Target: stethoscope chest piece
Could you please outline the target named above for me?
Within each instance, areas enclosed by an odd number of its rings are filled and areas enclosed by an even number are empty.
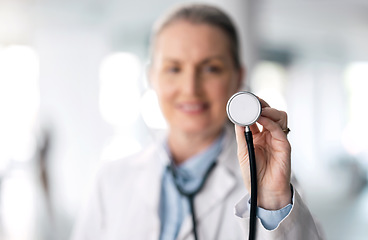
[[[258,98],[253,94],[249,92],[244,91],[240,92],[234,94],[228,101],[226,109],[227,110],[227,114],[229,118],[234,124],[242,126],[249,126],[255,123],[258,119],[261,113],[261,108],[262,110],[261,104]]]

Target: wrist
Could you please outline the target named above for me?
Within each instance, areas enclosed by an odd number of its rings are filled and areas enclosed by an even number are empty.
[[[283,208],[289,204],[292,203],[292,189],[290,184],[289,187],[283,191],[279,191],[275,192],[276,191],[268,192],[270,191],[264,192],[260,192],[258,193],[257,202],[257,206],[267,210],[278,210]]]

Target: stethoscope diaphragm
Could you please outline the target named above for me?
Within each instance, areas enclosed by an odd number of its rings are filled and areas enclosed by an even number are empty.
[[[228,101],[226,109],[228,117],[234,124],[242,126],[249,126],[255,123],[258,119],[261,113],[261,108],[262,110],[261,104],[259,100],[255,95],[251,93],[246,91],[242,91],[234,94]]]

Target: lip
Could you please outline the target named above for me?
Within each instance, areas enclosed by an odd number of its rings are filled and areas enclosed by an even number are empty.
[[[176,108],[185,113],[190,114],[197,114],[202,113],[208,109],[209,108],[209,104],[208,103],[198,102],[186,102],[184,103],[180,103],[176,105]]]

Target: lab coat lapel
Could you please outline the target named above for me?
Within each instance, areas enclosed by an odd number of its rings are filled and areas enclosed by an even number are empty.
[[[222,154],[220,154],[217,165],[207,180],[203,189],[195,198],[196,219],[199,227],[201,221],[210,221],[213,226],[209,229],[216,229],[219,223],[214,221],[220,220],[221,216],[214,217],[213,219],[206,219],[206,217],[215,207],[221,207],[223,202],[230,193],[236,186],[238,178],[235,173],[237,167],[238,169],[236,154],[236,149],[234,144],[235,138],[232,132],[234,128],[227,128],[224,141],[224,149]],[[186,237],[192,233],[192,223],[191,216],[187,216],[183,223],[178,236],[178,239],[191,239]]]
[[[215,168],[213,174],[209,178],[203,191],[195,197],[195,203],[196,215],[198,226],[202,220],[207,221],[205,219],[209,212],[215,208],[221,206],[224,200],[230,193],[234,188],[236,184],[236,180],[235,176],[230,173],[225,167],[220,165]],[[178,237],[178,239],[187,239],[188,235],[192,234],[192,221],[191,216],[187,216],[184,221],[180,230]],[[214,217],[211,221],[213,224],[212,230],[216,228],[219,223],[214,221],[221,219],[221,215],[217,217]]]
[[[235,174],[235,170],[238,166],[236,154],[236,148],[234,148],[234,134],[232,134],[233,129],[226,128],[226,133],[225,131],[223,150],[218,159],[217,166],[209,177],[205,186],[202,192],[200,192],[195,200],[197,216],[199,222],[206,214],[209,211],[214,207],[221,204],[222,202],[229,194],[234,188],[238,180]]]
[[[136,233],[129,239],[158,239],[160,232],[160,221],[158,212],[161,189],[161,180],[162,172],[163,168],[160,162],[157,154],[154,154],[145,158],[141,163],[142,170],[136,178],[136,183],[135,187],[138,189],[132,189],[132,193],[136,195],[135,202],[132,204],[140,206],[138,208],[132,207],[129,214],[131,223],[139,223],[139,231],[133,231]]]
[[[211,211],[211,209],[221,204],[224,199],[232,191],[236,184],[236,179],[223,165],[219,165],[215,170],[212,175],[210,181],[208,181],[207,185],[200,194],[199,193],[195,200],[196,207],[197,221],[201,221],[201,219],[205,216],[207,212]]]

